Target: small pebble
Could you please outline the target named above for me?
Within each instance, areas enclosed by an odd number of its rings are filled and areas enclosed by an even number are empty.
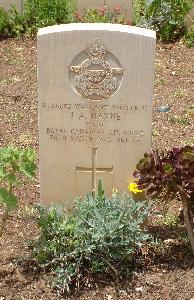
[[[161,106],[157,108],[157,111],[160,112],[168,112],[170,109],[170,107],[166,105],[162,106]]]

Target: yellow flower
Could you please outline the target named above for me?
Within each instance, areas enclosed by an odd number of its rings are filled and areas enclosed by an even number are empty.
[[[135,183],[130,183],[128,187],[128,189],[129,191],[134,193],[135,194],[144,192],[142,191],[144,190],[139,190],[138,187],[139,186]]]

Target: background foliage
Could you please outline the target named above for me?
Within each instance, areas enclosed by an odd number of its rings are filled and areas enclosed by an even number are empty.
[[[102,7],[98,9],[93,9],[87,10],[82,14],[77,11],[77,0],[24,0],[24,10],[23,14],[19,14],[14,8],[8,14],[0,8],[0,34],[3,36],[17,36],[26,33],[31,34],[35,34],[39,28],[58,24],[75,22],[102,23],[115,23],[133,25],[152,29],[156,30],[158,36],[162,41],[167,42],[174,41],[180,38],[186,34],[185,42],[188,47],[192,47],[193,43],[193,30],[189,29],[188,34],[185,22],[186,17],[191,9],[194,0],[154,0],[150,1],[146,0],[138,0],[134,1],[133,12],[133,20],[127,20],[124,12],[121,7],[117,6],[112,10]]]
[[[0,9],[0,25],[1,35],[8,36],[16,36],[25,33],[33,34],[37,32],[38,28],[55,25],[56,24],[66,23],[70,23],[74,21],[74,17],[76,9],[76,0],[24,0],[24,9],[23,14],[18,13],[13,7],[9,14]]]
[[[126,17],[126,13],[118,6],[117,6],[112,10],[105,7],[102,7],[98,9],[94,9],[84,10],[86,11],[82,14],[81,15],[78,11],[75,16],[76,16],[75,20],[76,22],[87,23],[108,23],[125,24],[129,25],[131,24],[130,20],[127,20]]]
[[[133,19],[134,23],[138,26],[150,28],[156,30],[158,36],[162,41],[167,42],[174,41],[183,36],[187,32],[185,21],[186,17],[190,11],[192,6],[193,0],[154,0],[150,1],[144,0],[136,0],[134,7]]]

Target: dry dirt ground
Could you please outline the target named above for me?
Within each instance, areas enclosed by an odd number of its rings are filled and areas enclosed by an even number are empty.
[[[132,278],[117,285],[103,278],[94,281],[92,285],[71,296],[58,296],[49,285],[50,275],[38,272],[22,261],[29,253],[27,242],[37,237],[36,219],[32,204],[39,201],[39,185],[38,180],[32,184],[27,184],[16,192],[20,198],[20,207],[10,218],[3,236],[0,242],[0,300],[5,300],[64,299],[93,299],[97,300],[134,299],[190,300],[194,300],[194,263],[188,245],[185,241],[182,227],[178,228],[169,228],[169,226],[152,226],[151,231],[161,242],[153,249],[145,252],[134,273]],[[193,49],[188,49],[180,42],[176,44],[162,45],[158,43],[155,68],[156,72],[153,114],[153,147],[164,148],[169,148],[175,145],[180,146],[187,144],[194,145],[194,53]],[[21,38],[0,40],[0,146],[11,144],[19,146],[32,146],[38,153],[37,89],[36,68],[36,39]],[[157,112],[157,108],[162,105],[170,106],[170,111],[166,113]]]

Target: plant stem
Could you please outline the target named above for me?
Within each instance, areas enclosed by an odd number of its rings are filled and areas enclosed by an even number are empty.
[[[186,228],[190,242],[192,249],[193,255],[194,253],[194,236],[193,219],[191,217],[191,212],[189,208],[190,208],[189,199],[188,197],[182,189],[180,188],[179,190],[181,197],[183,207],[183,211],[185,223]]]
[[[9,211],[6,207],[5,209],[2,220],[0,227],[0,238],[2,236],[5,226],[7,220],[9,215]]]
[[[4,212],[3,214],[2,221],[0,225],[0,237],[2,236],[7,220],[9,216],[9,211],[7,207],[6,207]],[[12,193],[12,189],[13,187],[12,182],[9,182],[9,192]]]
[[[114,274],[113,276],[116,280],[118,284],[118,273],[116,269],[115,269],[113,265],[112,267],[112,264],[106,259],[104,259],[104,260],[113,272]]]

